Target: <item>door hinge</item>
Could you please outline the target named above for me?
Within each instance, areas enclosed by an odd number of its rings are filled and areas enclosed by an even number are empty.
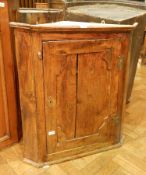
[[[122,70],[124,66],[124,62],[125,60],[124,56],[119,56],[118,63],[118,69],[121,70]]]
[[[42,52],[40,50],[37,54],[39,59],[42,60],[43,59]]]
[[[47,103],[49,108],[50,108],[54,107],[56,103],[54,98],[50,96],[47,98]]]
[[[121,120],[120,115],[117,115],[112,118],[112,119],[114,123],[114,124],[118,125],[119,124]]]

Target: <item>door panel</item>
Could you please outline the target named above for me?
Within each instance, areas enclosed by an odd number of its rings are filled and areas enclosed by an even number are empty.
[[[46,66],[49,65],[46,71],[47,71],[45,75],[45,84],[47,84],[47,86],[45,90],[46,94],[46,100],[45,98],[46,108],[46,114],[48,122],[47,123],[47,130],[51,132],[52,131],[58,132],[58,141],[61,142],[64,137],[64,135],[66,139],[70,139],[74,138],[74,130],[76,111],[76,70],[75,72],[76,66],[76,60],[74,55],[68,55],[70,56],[65,55],[57,56],[49,54],[48,56],[47,54],[48,60],[47,58]],[[48,137],[48,142],[52,143],[49,148],[50,152],[52,152],[53,147],[57,146],[55,141],[55,145],[53,146],[54,140],[56,141],[56,136],[55,137],[51,136],[52,137]],[[44,53],[48,52],[46,50]]]
[[[57,130],[58,134],[63,130],[64,133],[67,140],[70,139],[74,138],[75,129],[74,127],[75,123],[76,111],[76,69],[76,60],[74,55],[70,55],[68,56],[64,56],[58,61],[59,65],[58,64],[58,69],[56,77],[56,99],[57,105],[56,103],[57,109]],[[61,136],[58,135],[58,140],[62,139],[63,138],[62,134]]]
[[[78,98],[77,107],[77,120],[76,133],[76,137],[81,137],[93,134],[98,133],[98,130],[104,125],[104,121],[107,120],[108,117],[110,113],[110,92],[111,72],[108,66],[110,66],[105,60],[106,57],[109,60],[111,60],[110,53],[104,52],[98,52],[100,53],[80,54],[78,56],[78,83],[77,87],[78,91],[77,93],[78,95],[77,100]]]
[[[107,39],[109,40],[92,40],[58,41],[43,42],[43,57],[45,88],[45,106],[46,118],[47,140],[48,153],[52,153],[65,150],[96,143],[102,144],[106,144],[113,141],[113,132],[116,132],[117,126],[113,124],[113,117],[119,113],[118,108],[119,103],[118,102],[118,84],[121,78],[119,73],[118,64],[118,57],[121,51],[121,45],[119,40]]]

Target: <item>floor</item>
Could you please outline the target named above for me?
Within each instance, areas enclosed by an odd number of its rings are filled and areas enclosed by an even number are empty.
[[[117,149],[93,155],[79,159],[48,167],[43,167],[45,168],[38,169],[30,165],[23,163],[22,158],[22,143],[16,144],[9,148],[7,148],[0,152],[0,175],[146,175],[146,65],[144,66],[139,66],[135,82],[134,89],[131,100],[131,103],[127,105],[124,126],[124,137],[125,137],[123,146]]]

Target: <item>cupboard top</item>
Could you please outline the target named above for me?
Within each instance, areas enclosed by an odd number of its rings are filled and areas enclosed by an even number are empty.
[[[63,21],[59,21],[61,22],[51,23],[41,24],[33,25],[21,23],[13,22],[10,23],[10,26],[14,28],[29,30],[33,31],[44,32],[48,31],[52,32],[57,31],[83,31],[90,32],[95,31],[99,32],[103,31],[120,31],[124,32],[131,31],[139,24],[135,23],[132,25],[127,25],[109,24],[95,23],[79,22]]]

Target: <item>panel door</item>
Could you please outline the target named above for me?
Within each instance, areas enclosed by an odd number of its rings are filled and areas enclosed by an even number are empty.
[[[101,145],[111,144],[119,141],[119,133],[121,109],[122,100],[121,99],[120,94],[122,90],[122,86],[120,82],[122,82],[123,75],[122,75],[118,65],[121,51],[121,42],[117,39],[107,39],[103,40],[90,40],[58,41],[49,41],[43,43],[43,51],[44,77],[45,99],[46,128],[47,130],[47,142],[48,154],[52,153],[98,143]]]

